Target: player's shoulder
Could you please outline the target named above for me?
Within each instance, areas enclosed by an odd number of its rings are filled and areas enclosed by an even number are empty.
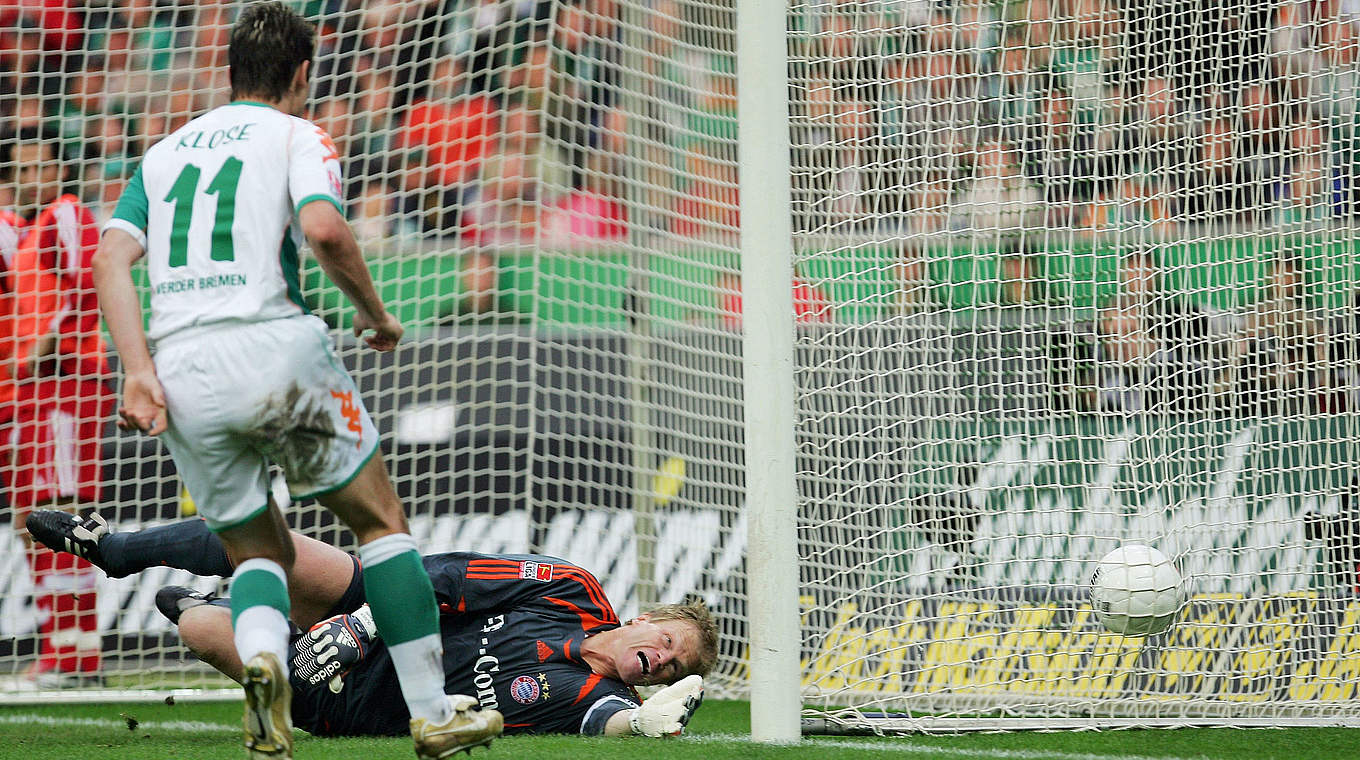
[[[442,576],[460,577],[469,581],[501,582],[524,581],[532,585],[557,586],[564,584],[584,588],[591,594],[591,600],[603,608],[609,606],[599,581],[591,572],[576,564],[556,556],[532,554],[493,554],[470,552],[449,552],[424,556],[423,561],[428,572]]]
[[[548,555],[524,554],[488,554],[462,553],[469,572],[500,574],[508,574],[528,580],[546,581],[557,580],[567,576],[579,577],[588,576],[594,580],[593,575],[583,568],[562,558]]]
[[[16,213],[5,209],[0,209],[0,256],[3,260],[6,268],[10,267],[10,261],[16,251],[28,222]]]
[[[280,114],[286,118],[288,124],[296,129],[300,129],[318,131],[322,131],[320,126],[314,122],[304,117],[290,114]]]
[[[313,139],[329,146],[331,138],[321,126],[303,117],[287,114],[281,114],[285,119],[289,134],[296,138]]]
[[[554,658],[526,669],[533,671],[544,687],[568,697],[566,701],[573,704],[586,706],[609,697],[617,697],[641,703],[641,699],[633,687],[618,679],[594,672],[588,665],[582,662]]]
[[[461,562],[465,564],[475,562],[488,565],[495,564],[503,565],[516,564],[521,562],[530,561],[562,565],[572,565],[568,561],[559,557],[549,555],[516,553],[494,553],[467,551],[453,551],[427,555],[425,559],[445,562]]]
[[[155,167],[159,160],[169,160],[172,154],[191,155],[205,148],[214,149],[220,145],[247,142],[257,142],[259,138],[272,135],[285,137],[295,131],[298,122],[309,124],[305,121],[267,105],[245,101],[237,101],[210,109],[187,122],[149,147],[143,157],[143,166]]]

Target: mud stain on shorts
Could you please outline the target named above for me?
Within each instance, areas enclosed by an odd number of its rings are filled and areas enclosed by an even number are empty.
[[[290,482],[311,483],[319,480],[326,474],[331,457],[332,446],[337,442],[334,419],[326,405],[330,395],[325,391],[309,392],[294,383],[281,393],[273,395],[265,401],[253,427],[243,433],[258,450],[281,467]]]

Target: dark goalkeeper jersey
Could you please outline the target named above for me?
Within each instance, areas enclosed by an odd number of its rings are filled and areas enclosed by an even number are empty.
[[[507,733],[602,733],[607,720],[620,710],[635,708],[641,703],[635,691],[620,681],[595,674],[579,656],[581,643],[587,636],[618,627],[620,623],[598,581],[586,570],[556,558],[532,555],[485,555],[470,553],[446,553],[423,558],[441,608],[440,625],[444,650],[445,692],[475,696],[484,708],[495,708],[503,714]],[[408,733],[409,716],[387,648],[379,640],[361,664],[346,677],[340,694],[332,694],[324,685],[296,694],[293,716],[298,726],[319,735],[383,735]]]

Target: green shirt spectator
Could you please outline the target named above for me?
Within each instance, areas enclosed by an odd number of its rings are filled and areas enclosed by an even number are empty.
[[[175,54],[177,32],[170,14],[157,7],[153,0],[124,0],[121,13],[117,12],[104,16],[102,25],[93,25],[86,37],[86,52],[95,55],[105,55],[124,51],[129,54],[128,69],[134,71],[164,71],[171,68]]]

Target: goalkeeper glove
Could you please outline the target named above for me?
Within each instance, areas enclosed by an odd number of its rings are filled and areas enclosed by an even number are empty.
[[[377,634],[369,607],[365,605],[351,615],[338,615],[319,622],[294,642],[290,667],[295,688],[314,687],[324,682],[328,684],[330,691],[337,694],[343,689],[343,677],[364,658]]]
[[[639,707],[633,710],[630,719],[630,726],[633,733],[651,737],[676,736],[680,734],[702,702],[703,696],[703,678],[696,674],[688,677],[659,691]]]

